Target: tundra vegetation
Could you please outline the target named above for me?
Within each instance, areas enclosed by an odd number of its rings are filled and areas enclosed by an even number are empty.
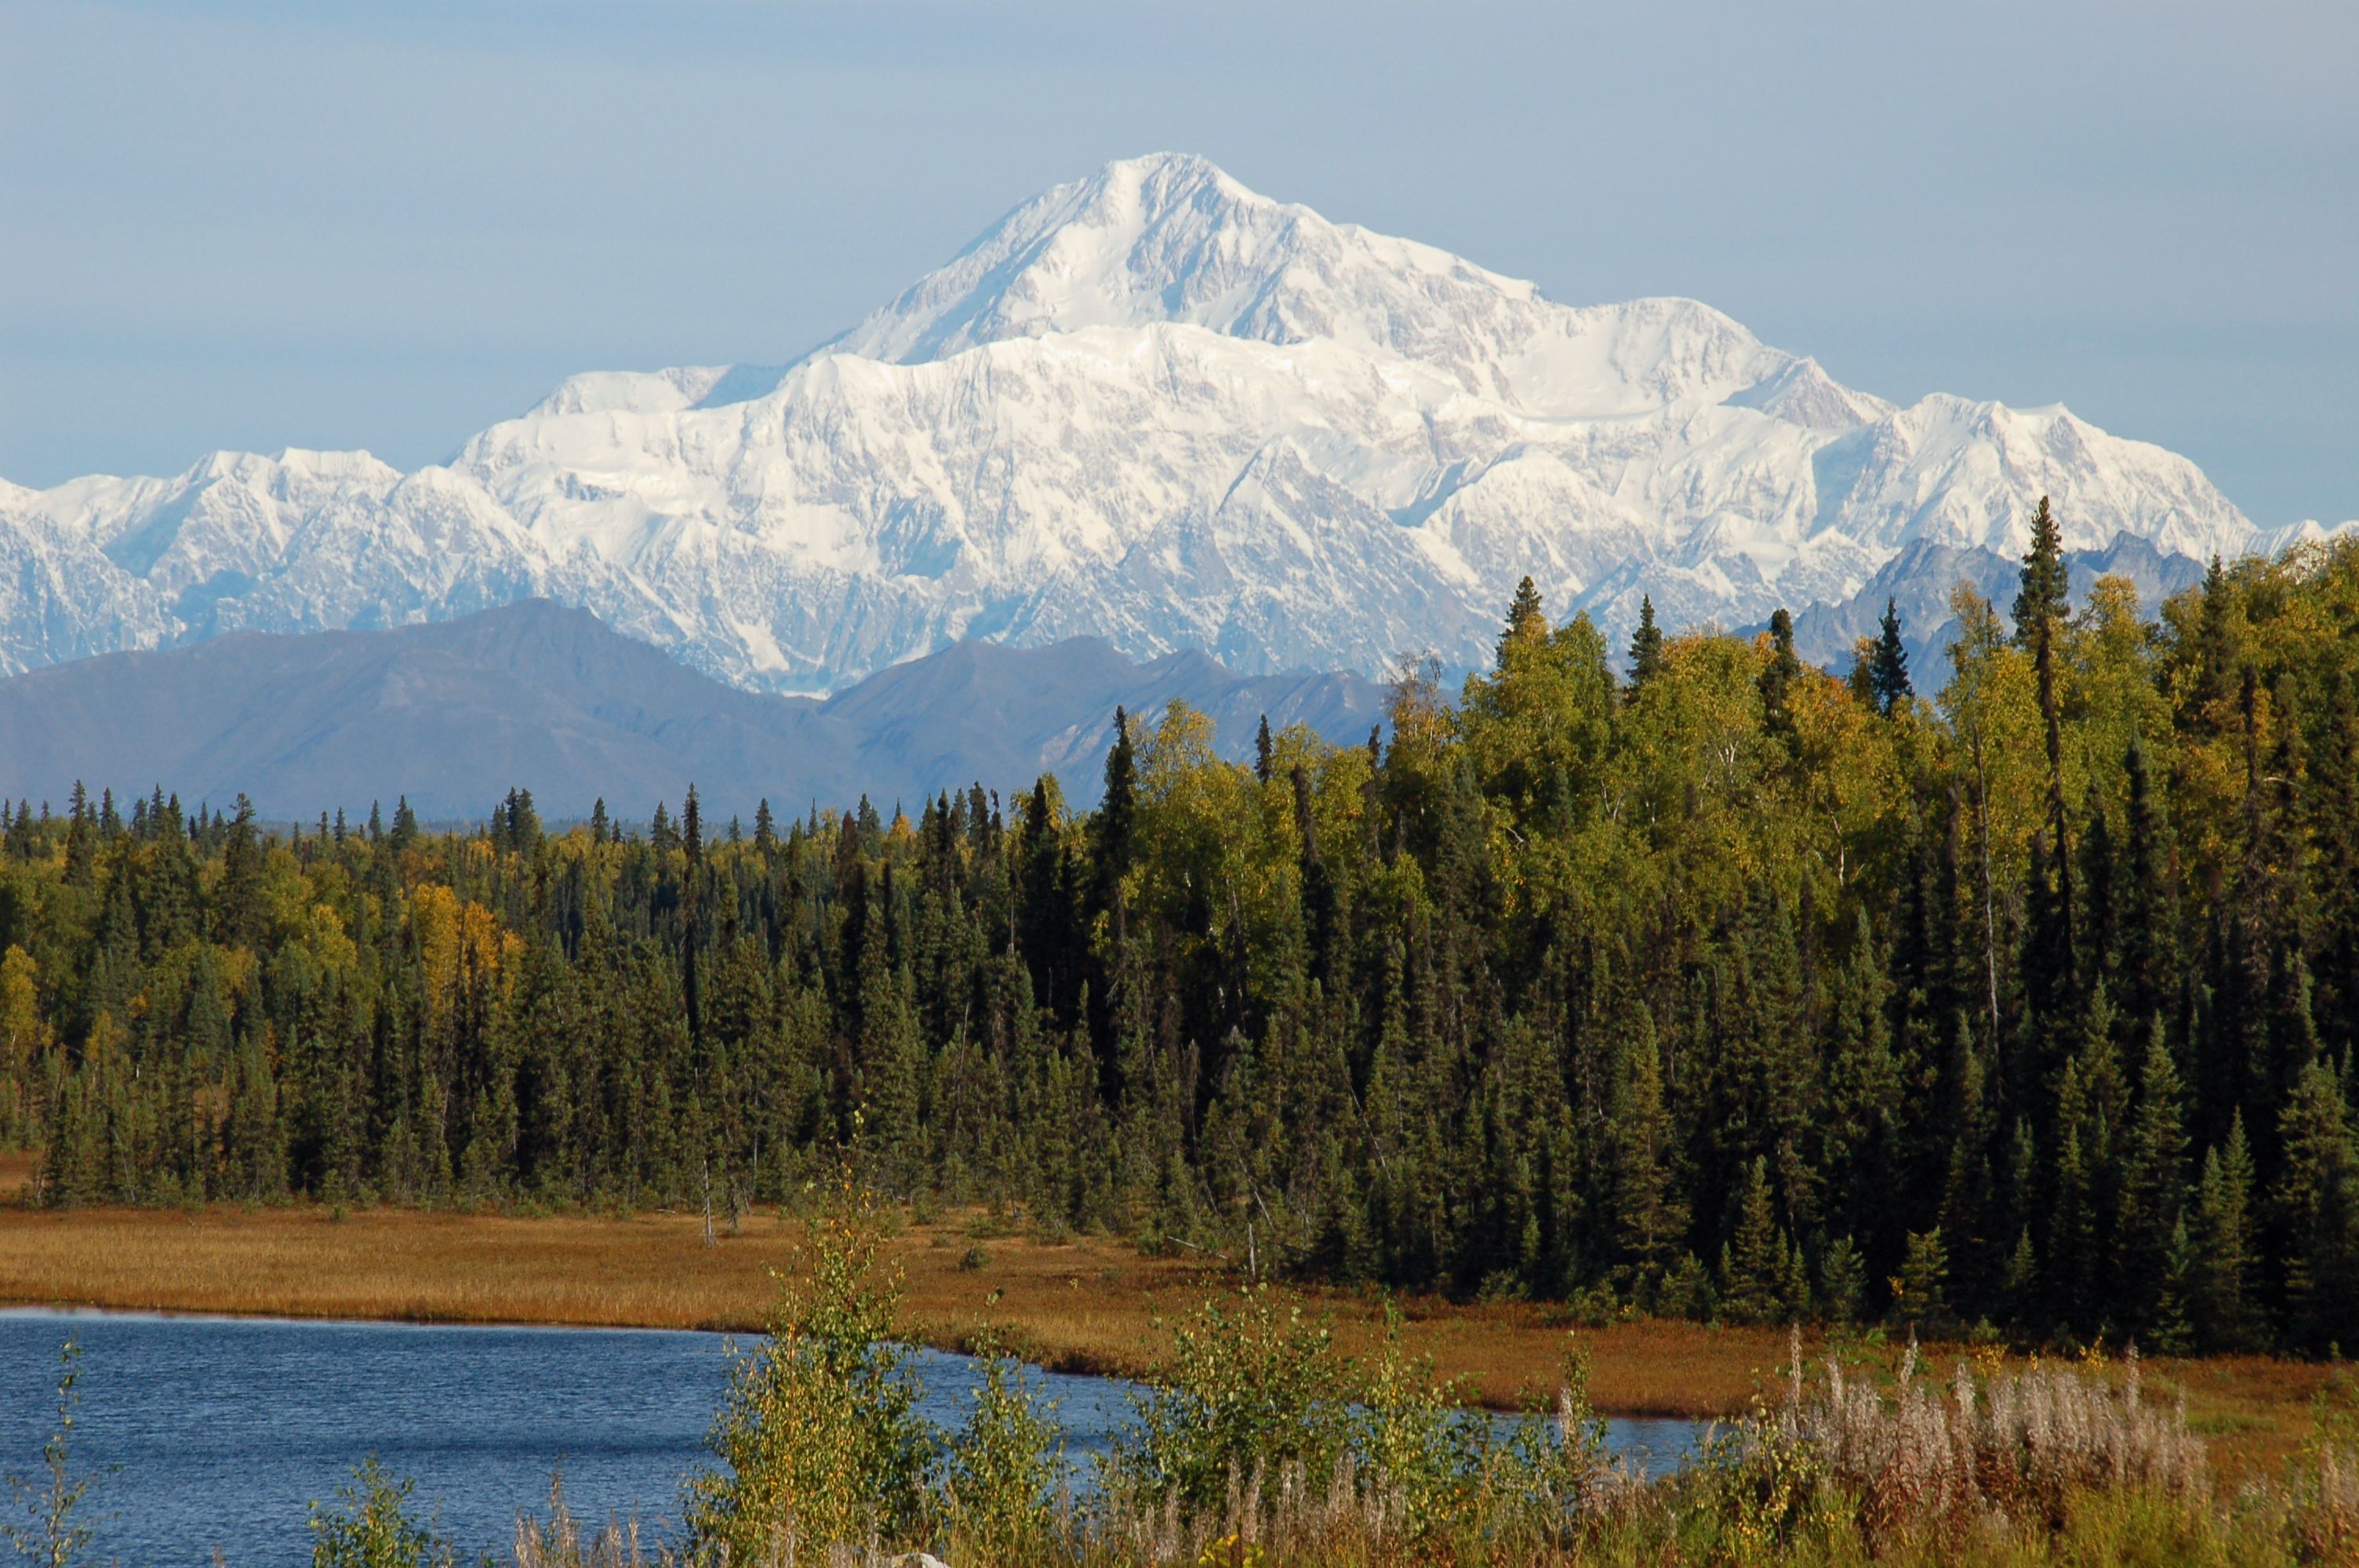
[[[1186,708],[1121,727],[1094,810],[1069,811],[1052,777],[1004,802],[981,787],[899,808],[711,822],[690,790],[679,812],[548,830],[517,789],[477,828],[427,833],[405,808],[282,830],[164,795],[11,807],[0,842],[0,1141],[40,1150],[32,1192],[46,1206],[245,1202],[700,1211],[714,1227],[797,1193],[848,1152],[866,1183],[905,1202],[994,1205],[1038,1232],[1099,1231],[1279,1277],[1565,1305],[1576,1318],[1870,1324],[2040,1347],[2331,1355],[2359,1343],[2359,545],[2225,565],[2146,620],[2127,583],[2071,584],[2045,507],[2008,613],[1964,591],[1945,669],[1910,671],[1893,615],[1845,679],[1801,665],[1785,616],[1755,638],[1644,627],[1626,654],[1520,591],[1487,667],[1448,701],[1430,669],[1403,673],[1385,734],[1343,748],[1289,730],[1232,764]]]

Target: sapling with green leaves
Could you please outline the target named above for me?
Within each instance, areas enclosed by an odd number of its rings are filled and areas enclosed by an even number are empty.
[[[820,1553],[838,1544],[858,1549],[914,1544],[928,1515],[926,1484],[940,1438],[916,1410],[921,1389],[896,1336],[901,1293],[900,1272],[879,1262],[883,1234],[875,1201],[844,1173],[806,1228],[804,1276],[784,1283],[767,1337],[734,1365],[728,1393],[708,1442],[722,1465],[689,1477],[685,1509],[692,1548],[743,1563]]]
[[[45,1476],[36,1480],[11,1473],[7,1480],[20,1516],[0,1526],[0,1534],[22,1557],[42,1568],[66,1568],[85,1560],[94,1535],[94,1518],[84,1509],[98,1476],[75,1471],[71,1462],[71,1444],[79,1409],[82,1351],[78,1337],[69,1337],[60,1348],[53,1429],[42,1445]]]
[[[372,1454],[356,1465],[352,1482],[338,1487],[336,1506],[326,1509],[313,1503],[309,1524],[314,1539],[312,1568],[453,1568],[458,1559],[454,1546],[409,1515],[408,1501],[416,1485],[412,1478],[396,1476]]]
[[[1249,1484],[1288,1465],[1323,1482],[1351,1442],[1353,1388],[1329,1326],[1307,1321],[1299,1304],[1282,1298],[1265,1284],[1241,1289],[1228,1304],[1211,1301],[1171,1328],[1172,1354],[1134,1401],[1133,1422],[1117,1436],[1103,1465],[1107,1494],[1141,1502],[1175,1496],[1185,1511],[1221,1507],[1234,1484]]]
[[[951,1439],[940,1497],[942,1528],[953,1561],[984,1568],[1019,1568],[1049,1560],[1057,1532],[1056,1504],[1064,1472],[1064,1450],[1052,1403],[1038,1399],[1033,1377],[995,1340],[986,1339],[975,1347],[984,1373],[966,1422]]]

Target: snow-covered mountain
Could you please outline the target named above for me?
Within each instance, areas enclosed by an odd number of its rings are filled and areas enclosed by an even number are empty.
[[[2071,548],[2107,550],[2124,535],[2165,557],[2233,554],[2267,542],[2187,459],[2097,429],[2068,413],[1934,395],[1904,409],[1853,390],[1699,302],[1667,297],[1575,309],[1437,249],[1379,235],[1255,194],[1201,158],[1167,154],[1120,162],[1034,200],[850,331],[791,365],[585,374],[469,441],[447,464],[404,474],[364,454],[217,455],[173,480],[88,478],[40,492],[0,485],[0,672],[246,628],[367,627],[446,618],[535,594],[559,599],[742,687],[821,693],[965,637],[1035,644],[1095,633],[1136,658],[1201,647],[1242,672],[1330,666],[1379,674],[1411,650],[1478,662],[1518,577],[1532,574],[1558,615],[1586,608],[1619,637],[1647,592],[1666,622],[1734,624],[1852,600],[1908,549],[2021,553],[2037,498],[2053,496]]]

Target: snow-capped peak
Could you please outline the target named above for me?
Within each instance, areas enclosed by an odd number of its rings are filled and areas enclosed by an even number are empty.
[[[1103,327],[1175,323],[1281,345],[1321,340],[1425,365],[1473,393],[1538,415],[1580,418],[1701,395],[1725,395],[1785,373],[1792,362],[1706,305],[1666,298],[1579,311],[1550,302],[1530,283],[1504,276],[1434,247],[1329,221],[1311,210],[1258,195],[1201,157],[1159,154],[1110,163],[1087,179],[1058,187],[1014,211],[962,254],[828,346],[828,351],[904,363],[942,359],[987,342]],[[1821,398],[1812,416],[1823,419],[1843,400]]]
[[[900,363],[936,359],[991,341],[1103,326],[1141,326],[1158,321],[1185,322],[1224,333],[1269,338],[1268,331],[1238,331],[1245,317],[1297,254],[1292,230],[1303,220],[1326,227],[1315,214],[1258,196],[1201,157],[1158,154],[1112,162],[1086,179],[1060,185],[1016,209],[947,265],[928,275],[831,345],[830,351]]]
[[[1646,593],[1667,622],[1741,624],[1852,597],[1889,563],[1964,548],[2013,553],[2039,495],[2053,497],[2074,545],[2130,538],[2189,557],[2248,547],[2252,526],[2185,458],[2103,432],[2066,413],[1932,396],[1904,409],[1842,385],[1813,360],[1771,347],[1709,305],[1672,297],[1575,308],[1457,256],[1260,196],[1201,157],[1167,154],[1119,161],[1035,198],[847,333],[790,367],[698,367],[576,375],[530,411],[474,436],[448,464],[405,476],[365,454],[218,455],[172,480],[81,480],[41,493],[0,487],[0,670],[245,627],[305,628],[438,619],[528,594],[559,598],[741,686],[822,692],[962,636],[1035,643],[1086,633],[1141,657],[1195,646],[1245,672],[1343,666],[1376,675],[1414,649],[1480,660],[1518,578],[1531,574],[1560,617],[1585,609],[1618,639]]]

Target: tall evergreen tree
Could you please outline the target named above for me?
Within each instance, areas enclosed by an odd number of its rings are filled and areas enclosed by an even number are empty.
[[[1791,1270],[1787,1241],[1777,1224],[1770,1195],[1766,1158],[1756,1157],[1745,1170],[1732,1241],[1723,1249],[1721,1293],[1723,1313],[1734,1322],[1755,1324],[1776,1323],[1799,1311],[1805,1303],[1788,1300]]]
[[[1869,665],[1870,685],[1878,711],[1887,719],[1893,716],[1903,703],[1914,695],[1896,600],[1888,598]]]
[[[2322,1065],[2314,1061],[2306,1066],[2287,1102],[2280,1124],[2281,1172],[2274,1196],[2276,1222],[2283,1238],[2288,1336],[2295,1346],[2316,1352],[2339,1344],[2359,1344],[2359,1148],[2354,1148],[2341,1087]]]
[[[2031,541],[2023,560],[2018,593],[2010,611],[2017,644],[2028,652],[2036,650],[2041,638],[2052,633],[2069,613],[2069,569],[2063,555],[2060,527],[2052,514],[2049,499],[2042,495],[2030,525]]]
[[[1633,1002],[1615,1041],[1610,1126],[1610,1203],[1619,1250],[1640,1300],[1651,1300],[1671,1263],[1683,1250],[1689,1214],[1679,1197],[1672,1167],[1676,1133],[1666,1103],[1658,1041],[1653,1024],[1643,1005]]]
[[[2015,642],[2032,654],[2048,766],[2045,854],[2036,838],[2029,889],[2026,969],[2030,1035],[2052,1054],[2056,1028],[2077,1012],[2082,999],[2074,952],[2078,925],[2074,883],[2074,856],[2065,802],[2061,708],[2057,681],[2057,646],[2069,609],[2069,570],[2062,553],[2060,531],[2043,495],[2033,520],[2031,545],[2023,560],[2019,590],[2013,608]]]
[[[2175,1243],[2183,1249],[2187,1141],[2180,1079],[2159,1025],[2153,1027],[2139,1074],[2138,1098],[2123,1162],[2118,1217],[2114,1232],[2119,1271],[2115,1292],[2130,1323],[2148,1335],[2168,1325],[2181,1307],[2173,1298],[2180,1284]]]
[[[2314,1017],[2330,1053],[2346,1062],[2359,1058],[2359,701],[2354,701],[2351,674],[2338,668],[2333,678],[2321,745],[2310,760],[2308,802],[2309,834],[2315,849],[2318,938],[2312,965],[2318,980]]]
[[[221,941],[236,946],[253,942],[260,932],[265,918],[263,880],[265,850],[256,824],[255,808],[244,794],[240,794],[223,855],[221,884],[216,897],[217,923]]]
[[[1771,657],[1757,679],[1767,730],[1790,744],[1793,739],[1792,721],[1787,707],[1789,689],[1801,674],[1801,666],[1795,649],[1793,623],[1789,611],[1781,606],[1773,612],[1770,622]]]
[[[2223,1142],[2207,1151],[2197,1189],[2191,1229],[2196,1263],[2188,1303],[2199,1344],[2212,1351],[2254,1349],[2262,1337],[2253,1296],[2255,1263],[2251,1209],[2254,1184],[2252,1162],[2239,1115],[2233,1119]]]
[[[1630,673],[1630,691],[1633,696],[1661,673],[1665,664],[1664,637],[1658,625],[1650,596],[1642,594],[1639,621],[1629,649]]]
[[[1508,667],[1511,651],[1519,647],[1538,646],[1546,641],[1548,626],[1541,597],[1531,578],[1527,574],[1520,580],[1510,606],[1498,644],[1498,667],[1503,670]]]
[[[2125,756],[2126,835],[2118,920],[2121,950],[2118,967],[2123,1011],[2133,1020],[2177,1019],[2180,984],[2180,908],[2171,871],[2169,827],[2164,803],[2149,771],[2144,741],[2134,734]]]
[[[1093,836],[1093,900],[1095,908],[1102,911],[1113,909],[1118,884],[1134,861],[1137,803],[1136,765],[1130,722],[1124,709],[1118,705],[1114,718],[1115,737],[1105,760],[1101,802],[1094,817]]]
[[[2230,624],[2236,591],[2216,551],[2211,558],[2200,592],[2199,614],[2192,644],[2188,692],[2177,709],[2184,727],[2199,733],[2219,733],[2226,706],[2234,697],[2236,670],[2241,661]]]

